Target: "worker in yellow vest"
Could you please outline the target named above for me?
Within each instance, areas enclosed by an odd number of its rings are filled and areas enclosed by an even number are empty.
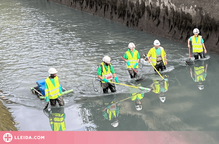
[[[50,103],[53,106],[57,105],[56,104],[56,100],[59,104],[59,106],[64,106],[64,102],[62,96],[61,97],[62,92],[62,88],[59,83],[59,80],[57,74],[58,71],[54,68],[50,68],[48,72],[50,75],[45,81],[45,93],[46,101]]]
[[[65,118],[66,116],[64,112],[64,107],[54,107],[56,108],[51,108],[51,110],[45,109],[44,110],[45,115],[49,118],[51,129],[54,131],[65,131],[66,127],[65,122]]]
[[[97,73],[98,77],[101,81],[101,86],[103,89],[103,93],[108,93],[108,89],[112,90],[110,91],[112,92],[116,92],[116,88],[114,84],[110,83],[110,79],[111,80],[114,78],[117,83],[119,83],[118,79],[115,73],[113,66],[111,64],[111,58],[108,56],[104,56],[103,59],[103,61],[98,68]]]
[[[150,49],[147,55],[148,61],[150,63],[159,71],[160,70],[162,71],[166,69],[167,61],[166,56],[166,52],[165,52],[163,47],[160,46],[160,42],[159,40],[155,40],[154,43],[154,47]],[[154,71],[156,71],[155,69]]]
[[[190,75],[193,80],[193,81],[198,83],[198,86],[199,90],[203,90],[204,88],[203,80],[204,82],[206,79],[207,74],[207,70],[208,64],[204,65],[204,62],[196,62],[194,68],[194,75],[191,67],[190,70]]]
[[[140,57],[139,53],[135,48],[135,44],[131,42],[130,44],[129,42],[128,48],[129,48],[124,55],[125,56],[123,56],[126,61],[127,65],[127,68],[131,78],[135,78],[137,75],[138,74],[133,71],[134,68],[137,72],[138,70],[138,65]]]
[[[196,28],[193,30],[193,34],[195,34],[189,38],[188,41],[188,47],[190,50],[190,41],[192,44],[192,51],[194,55],[195,59],[198,59],[200,55],[200,58],[204,58],[204,53],[207,53],[207,51],[204,44],[204,41],[201,35],[197,35],[199,34],[199,30],[200,29]],[[204,52],[203,50],[204,48]]]

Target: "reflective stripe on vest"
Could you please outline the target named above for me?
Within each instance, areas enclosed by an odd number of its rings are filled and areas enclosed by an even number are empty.
[[[64,131],[66,128],[64,120],[64,114],[56,113],[52,113],[52,115],[50,117],[50,125],[53,125],[53,130],[56,131]]]
[[[149,50],[147,57],[149,57],[148,55],[150,54],[150,56],[151,62],[154,67],[157,63],[157,56],[155,47],[154,47],[150,49],[150,52]],[[164,64],[165,66],[165,62],[163,61],[165,61],[164,57],[165,59],[165,52],[163,48],[164,47],[160,47],[161,51],[161,57]]]
[[[195,82],[204,81],[205,81],[204,72],[204,66],[199,66],[201,67],[194,67],[194,70]]]
[[[110,67],[111,67],[111,63],[108,67],[108,69],[107,73],[104,65],[104,62],[101,63],[102,67],[102,72],[101,76],[108,80],[111,80],[112,79],[112,75]],[[103,80],[102,83],[105,83]]]
[[[137,98],[141,100],[143,98],[142,94],[133,93],[131,99],[133,101],[137,99]]]
[[[138,59],[137,57],[138,53],[137,49],[136,51],[135,49],[133,56],[132,56],[130,51],[126,51],[127,58],[128,62],[129,60],[130,66],[127,65],[127,68],[133,68]],[[138,68],[138,65],[135,67]]]
[[[49,96],[49,99],[55,99],[59,96],[61,95],[59,91],[60,86],[58,78],[58,77],[57,75],[54,79],[55,83],[55,87],[48,76],[48,78],[47,78],[45,82],[46,82],[48,89],[45,89],[45,96]]]
[[[198,53],[203,52],[203,49],[201,41],[202,37],[203,36],[198,36],[198,39],[196,43],[195,36],[192,36],[191,39],[192,39],[192,43],[193,53]]]

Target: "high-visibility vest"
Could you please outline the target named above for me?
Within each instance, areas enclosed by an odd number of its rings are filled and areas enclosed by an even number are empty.
[[[147,57],[150,57],[152,65],[155,66],[157,63],[157,56],[155,47],[154,47],[150,49],[147,55]],[[160,47],[161,53],[161,57],[164,64],[165,66],[165,62],[163,61],[165,61],[164,57],[165,59],[166,53],[167,52],[165,52],[163,47]]]
[[[51,128],[52,126],[53,131],[64,131],[66,128],[64,118],[64,113],[52,113],[50,117],[49,117]]]
[[[133,56],[132,56],[130,51],[126,51],[127,58],[128,62],[129,60],[130,66],[127,65],[127,68],[133,68],[136,63],[138,59],[137,55],[138,57],[138,52],[139,51],[135,50]],[[138,68],[138,65],[135,67]]]
[[[202,37],[203,36],[198,36],[197,42],[196,43],[195,36],[193,36],[191,37],[192,43],[193,53],[199,53],[203,52],[203,49],[201,41]]]
[[[160,85],[159,81],[154,80],[156,81],[152,82],[154,83],[153,92],[157,94],[161,93],[160,92]],[[169,85],[167,81],[164,81],[164,87],[165,91],[168,91],[168,87]]]
[[[111,80],[113,77],[113,75],[112,75],[110,67],[111,67],[111,63],[109,66],[108,64],[108,71],[106,71],[104,64],[104,62],[101,63],[102,68],[102,72],[101,76],[108,80]],[[105,83],[103,80],[102,83]]]
[[[131,100],[134,101],[138,98],[139,99],[141,100],[143,98],[142,94],[133,93],[131,97]]]
[[[54,86],[49,77],[45,80],[45,81],[47,85],[48,89],[45,89],[45,96],[47,97],[48,95],[49,99],[55,99],[61,95],[59,90],[60,86],[58,78],[58,77],[57,75],[54,79],[55,83],[55,86]]]
[[[194,72],[195,82],[204,81],[205,81],[204,70],[204,66],[199,66],[201,67],[194,67]]]

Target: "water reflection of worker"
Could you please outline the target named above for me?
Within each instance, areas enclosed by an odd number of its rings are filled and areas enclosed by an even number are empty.
[[[142,105],[141,100],[143,99],[144,95],[144,93],[132,93],[130,96],[132,101],[136,102],[135,103],[135,107],[137,111],[143,110],[142,109]]]
[[[51,108],[51,110],[45,109],[44,111],[45,115],[49,118],[51,129],[54,131],[65,131],[66,128],[65,123],[65,118],[64,107],[54,107],[56,108]]]
[[[207,74],[207,70],[208,64],[204,65],[204,61],[202,62],[196,62],[194,66],[194,74],[191,67],[190,69],[190,73],[191,77],[194,81],[195,82],[199,83],[198,84],[198,86],[199,90],[203,90],[204,88],[203,81],[205,81]]]
[[[113,100],[107,107],[103,109],[103,114],[104,118],[110,121],[112,126],[114,127],[118,127],[119,123],[119,120],[118,119],[120,107],[118,106],[120,106],[120,102],[118,103],[113,103]]]
[[[168,84],[168,79],[166,78],[163,80],[158,81],[160,80],[153,80],[153,83],[151,84],[152,92],[156,93],[154,94],[159,94],[160,99],[163,103],[166,99],[166,98],[164,94],[164,93],[168,91],[169,83]]]

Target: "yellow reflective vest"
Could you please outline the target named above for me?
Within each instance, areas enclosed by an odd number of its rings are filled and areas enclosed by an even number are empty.
[[[154,80],[153,84],[154,82],[154,84],[152,88],[153,90],[152,91],[157,94],[161,93],[160,92],[160,88],[161,90],[159,81],[155,80]],[[168,91],[168,87],[169,85],[167,81],[164,81],[164,87],[165,91]]]
[[[192,43],[193,53],[199,53],[203,52],[203,49],[201,41],[202,37],[203,36],[198,36],[197,42],[196,43],[195,36],[193,36],[191,37]]]
[[[147,58],[148,56],[151,60],[152,65],[155,66],[157,62],[157,56],[155,47],[154,47],[150,49],[147,55]],[[165,59],[164,59],[166,55],[166,52],[165,52],[163,47],[160,47],[161,51],[161,57],[164,64],[165,66]]]
[[[204,72],[205,74],[204,70],[204,66],[199,66],[201,67],[194,67],[194,78],[195,76],[194,80],[195,82],[204,81],[205,81],[205,79]]]
[[[54,86],[49,77],[45,80],[46,84],[48,88],[49,89],[45,89],[45,97],[47,97],[48,95],[49,99],[55,99],[59,97],[61,95],[59,90],[60,86],[58,77],[57,75],[54,79],[55,83],[55,86]]]
[[[64,118],[64,113],[52,113],[50,117],[49,118],[51,127],[53,131],[64,131],[66,128]]]
[[[113,75],[112,75],[110,67],[111,67],[111,63],[109,66],[108,64],[108,71],[106,71],[104,64],[104,62],[101,63],[102,67],[102,72],[101,76],[108,80],[111,80],[113,77]],[[103,80],[102,83],[105,83]]]
[[[127,58],[128,62],[129,60],[130,66],[127,65],[127,68],[133,68],[136,63],[138,59],[137,54],[138,56],[138,52],[139,51],[135,50],[133,55],[133,57],[129,51],[126,51]],[[137,66],[134,68],[138,68],[138,64]]]

